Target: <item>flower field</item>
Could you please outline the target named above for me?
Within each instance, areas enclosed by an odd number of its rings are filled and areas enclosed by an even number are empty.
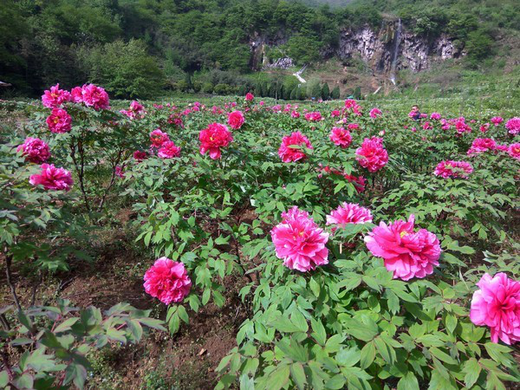
[[[425,112],[403,105],[351,100],[295,104],[247,96],[195,101],[132,102],[112,101],[103,88],[90,84],[67,91],[53,85],[37,102],[0,101],[0,232],[2,273],[0,319],[0,388],[22,389],[108,388],[151,389],[189,388],[294,389],[513,389],[520,380],[520,288],[518,179],[520,164],[520,118],[517,113],[471,107],[435,106]]]

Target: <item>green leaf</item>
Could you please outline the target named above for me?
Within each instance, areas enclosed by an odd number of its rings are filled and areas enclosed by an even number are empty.
[[[299,310],[295,310],[292,314],[291,317],[291,321],[298,329],[299,330],[303,332],[307,332],[308,330],[308,325],[307,321],[303,315]]]
[[[452,377],[448,379],[443,376],[437,369],[433,369],[431,379],[429,385],[428,390],[458,390],[458,387]]]
[[[445,324],[446,322],[446,327],[450,333],[453,333],[457,325],[457,320],[456,316],[449,314],[447,316],[446,314]]]
[[[397,390],[420,390],[419,386],[418,381],[416,377],[413,372],[409,372],[403,377],[402,377],[397,386]]]
[[[266,389],[271,390],[278,390],[284,387],[288,384],[289,380],[290,372],[290,367],[286,364],[280,364],[274,371],[270,373],[266,383]]]
[[[310,335],[316,340],[319,345],[324,346],[326,341],[326,332],[324,327],[322,323],[319,319],[317,321],[313,318],[311,318],[311,326],[314,332]]]
[[[396,353],[393,347],[386,343],[381,337],[378,337],[374,339],[374,340],[377,350],[384,360],[389,364],[393,365],[396,359]]]
[[[336,375],[330,379],[325,383],[325,388],[328,389],[341,389],[344,387],[346,380],[344,376],[339,374],[337,375]]]
[[[466,361],[464,365],[463,372],[466,374],[464,379],[466,386],[466,387],[471,388],[476,382],[477,381],[481,371],[481,367],[479,363],[475,358],[472,358],[467,361]]]
[[[457,360],[456,360],[449,355],[439,349],[435,347],[433,347],[429,349],[430,353],[431,353],[440,360],[446,363],[456,365],[458,364]]]
[[[0,374],[0,388],[7,388],[7,384],[9,383],[9,376],[7,371],[1,371]]]
[[[376,354],[376,349],[374,341],[372,341],[364,345],[361,351],[360,358],[360,366],[363,370],[367,368],[371,365],[375,358]]]
[[[352,348],[350,349],[341,349],[336,356],[336,360],[340,365],[345,366],[351,367],[355,365],[355,364],[359,362],[361,357],[360,352],[357,348]]]
[[[303,390],[305,389],[305,385],[307,382],[305,373],[302,364],[298,362],[296,362],[290,366],[290,371],[293,382],[295,383],[299,390]]]
[[[497,343],[487,342],[484,346],[487,352],[493,360],[507,367],[512,367],[513,362],[510,356],[511,352],[511,348],[505,346]]]

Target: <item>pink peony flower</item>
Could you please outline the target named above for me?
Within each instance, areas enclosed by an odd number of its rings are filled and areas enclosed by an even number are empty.
[[[130,105],[130,106],[129,110],[121,110],[120,112],[125,115],[130,119],[134,119],[138,117],[143,118],[145,113],[143,105],[142,105],[137,101],[132,101]]]
[[[348,124],[347,128],[349,129],[347,130],[360,130],[360,125],[356,123],[352,123]]]
[[[217,123],[211,123],[207,128],[203,130],[199,133],[200,147],[200,152],[203,156],[208,151],[211,159],[221,159],[221,152],[220,148],[228,146],[233,140],[232,134],[225,125]]]
[[[180,152],[181,148],[175,145],[176,144],[172,141],[167,141],[163,143],[158,151],[158,156],[163,159],[169,159],[180,156]]]
[[[300,113],[296,111],[292,111],[291,113],[291,117],[294,118],[298,118],[300,117]]]
[[[508,278],[505,273],[497,273],[493,278],[486,272],[477,284],[480,289],[475,292],[472,297],[470,313],[470,319],[475,325],[482,326],[488,326],[491,331],[491,341],[497,344],[499,339],[509,345],[513,344],[520,341],[520,282]]]
[[[493,150],[496,149],[496,143],[493,139],[489,138],[476,138],[473,142],[470,148],[466,154],[471,155],[485,152],[489,150]]]
[[[139,162],[140,162],[148,158],[148,154],[144,151],[135,150],[133,154],[133,158]]]
[[[343,148],[347,148],[352,142],[352,137],[349,131],[343,128],[340,128],[334,127],[331,132],[330,135],[330,139],[334,144]]]
[[[333,110],[331,113],[331,117],[339,117],[341,114],[339,110]]]
[[[490,127],[490,124],[488,123],[486,123],[480,126],[480,131],[484,133],[488,131]]]
[[[330,215],[327,215],[326,220],[326,225],[336,225],[339,227],[344,228],[348,224],[364,224],[373,220],[371,212],[366,208],[362,207],[358,204],[354,203],[349,203],[343,202],[337,209],[332,211]],[[333,226],[332,231],[334,231],[338,228]]]
[[[173,302],[177,303],[182,301],[189,294],[192,283],[190,279],[183,263],[173,261],[163,256],[157,260],[146,272],[144,276],[144,287],[146,292],[153,297],[157,298],[163,303],[167,305]]]
[[[29,137],[25,139],[23,144],[18,146],[17,151],[22,153],[23,156],[25,156],[25,160],[33,163],[40,164],[44,162],[50,158],[50,150],[48,145],[43,140],[36,138]]]
[[[365,238],[365,242],[367,247],[374,256],[383,258],[385,266],[387,270],[393,272],[393,277],[408,280],[414,277],[423,278],[433,273],[433,267],[439,265],[438,261],[440,257],[441,250],[438,238],[432,233],[423,228],[414,233],[414,215],[412,214],[407,222],[402,220],[398,220],[388,225],[382,222],[369,233]]]
[[[243,113],[240,111],[234,111],[229,114],[228,119],[228,123],[233,129],[237,130],[241,128],[245,121]]]
[[[152,144],[152,147],[159,148],[166,142],[169,141],[169,137],[167,133],[162,132],[160,128],[156,129],[150,133],[150,140]]]
[[[446,160],[440,162],[435,169],[434,172],[435,175],[445,178],[451,178],[449,177],[458,178],[466,178],[473,172],[473,168],[471,164],[467,162],[463,161],[458,161]]]
[[[57,108],[53,108],[51,115],[47,116],[46,122],[50,131],[54,133],[65,133],[70,131],[71,127],[72,119],[65,109]]]
[[[286,213],[282,213],[282,222],[273,228],[271,232],[272,240],[275,246],[276,256],[280,259],[284,260],[284,265],[291,269],[295,269],[304,272],[315,269],[316,266],[328,264],[328,250],[325,245],[328,241],[329,234],[325,232],[310,218],[308,213],[300,210],[295,206]]]
[[[510,145],[507,150],[508,154],[513,158],[520,160],[520,143],[514,143]]]
[[[505,126],[507,129],[509,133],[509,134],[516,135],[520,133],[520,117],[515,117],[509,120],[508,120]]]
[[[59,107],[66,102],[71,101],[71,95],[68,91],[59,89],[59,84],[57,84],[49,89],[51,90],[45,90],[42,96],[42,102],[45,107],[51,108],[55,108]]]
[[[430,119],[433,120],[440,120],[441,118],[441,114],[437,112],[433,112],[430,116]]]
[[[96,110],[105,109],[109,109],[109,97],[105,90],[101,87],[91,84],[82,86],[82,100],[84,104],[88,107],[92,107]]]
[[[254,95],[251,93],[247,93],[245,96],[245,100],[248,101],[253,101],[254,99]]]
[[[124,178],[125,176],[124,171],[123,173],[123,168],[119,165],[115,167],[115,176],[119,177],[120,178]]]
[[[74,87],[71,91],[71,100],[75,103],[82,103],[83,101],[83,94],[82,87],[76,86],[78,87]]]
[[[322,116],[320,112],[308,112],[310,113],[306,113],[304,116],[307,121],[314,122],[320,121],[323,119]]]
[[[498,116],[491,118],[491,122],[496,126],[500,126],[498,125],[500,124],[505,120],[502,117]]]
[[[376,118],[382,115],[382,111],[377,108],[373,108],[369,113],[370,117],[375,119]]]
[[[345,101],[345,108],[347,111],[351,111],[354,114],[359,116],[362,114],[361,111],[361,106],[353,99],[348,99],[346,100]]]
[[[29,182],[34,186],[43,185],[45,189],[50,190],[62,190],[66,191],[70,190],[74,182],[72,178],[71,173],[63,168],[57,168],[51,164],[41,164],[41,173],[32,175],[31,174]]]
[[[369,138],[365,138],[361,147],[356,150],[357,160],[362,167],[367,168],[371,172],[375,172],[383,168],[387,164],[388,160],[388,154],[386,150],[382,147],[383,139],[376,137]]]
[[[309,149],[313,149],[313,148],[310,142],[304,135],[299,132],[294,132],[289,136],[283,137],[281,145],[278,151],[278,153],[283,162],[294,162],[305,159],[307,156],[302,146],[304,146]]]

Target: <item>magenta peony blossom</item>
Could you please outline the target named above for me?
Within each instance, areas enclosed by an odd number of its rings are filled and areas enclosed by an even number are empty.
[[[83,101],[83,94],[82,87],[76,86],[78,87],[74,87],[71,91],[71,100],[75,103],[82,103]]]
[[[45,107],[51,108],[55,108],[59,107],[66,102],[71,101],[71,95],[68,91],[59,89],[59,84],[57,84],[49,89],[51,90],[45,90],[42,96],[42,102]]]
[[[282,222],[273,228],[271,232],[272,240],[275,246],[276,256],[280,259],[284,260],[284,265],[291,269],[295,269],[304,272],[315,269],[316,266],[328,264],[328,250],[325,245],[328,241],[329,234],[325,232],[310,218],[308,213],[300,210],[295,206],[286,213],[282,213]]]
[[[240,129],[244,123],[245,121],[243,113],[240,111],[234,111],[229,114],[228,118],[228,122],[229,126],[236,130]]]
[[[254,95],[251,93],[247,93],[245,96],[245,100],[248,101],[253,101],[254,99]]]
[[[351,123],[347,125],[348,130],[361,130],[360,125],[356,123]]]
[[[432,233],[423,228],[414,233],[414,215],[412,214],[407,222],[402,220],[398,220],[388,225],[382,222],[369,233],[365,238],[365,242],[367,247],[374,256],[383,258],[385,266],[389,271],[393,272],[393,277],[408,280],[414,277],[423,278],[433,273],[433,267],[439,265],[438,261],[440,257],[441,250],[438,238]]]
[[[363,207],[358,204],[354,203],[349,203],[343,202],[338,208],[332,211],[330,215],[327,215],[326,220],[326,225],[336,225],[339,227],[344,228],[348,224],[364,224],[368,222],[372,222],[373,218],[371,213],[369,209]],[[332,231],[334,231],[338,228],[333,226]]]
[[[339,110],[335,110],[331,111],[331,117],[340,117],[341,113]]]
[[[115,167],[115,176],[120,177],[118,178],[123,178],[125,177],[125,173],[123,171],[123,167],[122,167],[118,165],[118,166]]]
[[[145,106],[141,105],[138,101],[132,101],[128,110],[120,110],[121,113],[125,115],[129,118],[132,119],[138,118],[143,118],[145,114],[144,107]]]
[[[152,144],[152,147],[159,148],[166,142],[169,141],[169,137],[167,133],[162,132],[160,128],[156,129],[150,133],[150,140]]]
[[[498,116],[491,118],[491,122],[496,126],[500,126],[498,125],[500,124],[505,120],[502,117]]]
[[[53,108],[51,115],[47,116],[46,122],[50,131],[54,133],[65,133],[71,130],[72,119],[65,109],[57,108]]]
[[[342,148],[347,148],[352,142],[352,137],[349,131],[343,128],[340,128],[334,127],[331,132],[330,135],[330,140],[336,145],[341,147]]]
[[[313,148],[310,142],[304,135],[299,132],[294,132],[289,136],[283,137],[281,145],[278,151],[278,153],[283,162],[295,162],[301,160],[303,160],[307,157],[304,150],[301,146],[304,146],[309,149]]]
[[[71,173],[63,168],[57,168],[51,164],[41,164],[41,173],[32,175],[31,174],[29,182],[34,186],[43,185],[45,189],[50,190],[62,190],[66,191],[70,190],[74,182],[72,178]]]
[[[376,118],[382,115],[382,111],[377,108],[373,108],[369,113],[370,117],[375,119]]]
[[[232,134],[225,125],[217,123],[211,123],[207,128],[202,130],[199,134],[200,146],[200,152],[203,156],[208,151],[211,159],[221,159],[221,152],[220,148],[228,146],[233,140]]]
[[[172,141],[167,141],[162,144],[162,145],[158,151],[158,156],[163,159],[169,159],[180,156],[180,152],[181,148],[175,145],[176,144]]]
[[[294,118],[300,118],[300,113],[296,111],[292,111],[291,113],[291,117]]]
[[[357,160],[362,167],[367,168],[371,172],[375,172],[381,169],[385,166],[388,161],[388,154],[386,150],[382,147],[383,139],[376,137],[369,138],[365,138],[361,147],[356,150]]]
[[[435,175],[445,178],[451,178],[449,177],[458,178],[466,178],[473,172],[473,168],[471,164],[467,162],[463,161],[458,161],[446,160],[440,162],[435,169],[434,172]]]
[[[480,126],[480,131],[483,133],[487,132],[489,129],[490,128],[490,124],[488,123],[486,123]]]
[[[513,158],[520,160],[520,143],[514,143],[510,145],[507,150],[508,154]]]
[[[163,303],[167,305],[173,302],[177,303],[182,301],[189,293],[191,288],[192,283],[190,279],[183,263],[173,261],[165,257],[161,257],[146,271],[144,278],[144,287],[146,292],[153,297],[157,298]]]
[[[306,113],[304,116],[306,120],[311,122],[315,122],[323,120],[322,116],[320,112],[308,112],[310,113]]]
[[[440,120],[442,116],[441,115],[441,114],[437,112],[433,112],[430,116],[430,119],[433,120]]]
[[[109,109],[109,97],[105,90],[101,87],[91,84],[82,86],[82,100],[84,104],[88,107],[92,107],[96,110],[105,109]]]
[[[40,164],[44,162],[50,158],[50,150],[48,145],[43,140],[36,138],[29,137],[25,139],[23,144],[18,146],[17,151],[22,153],[25,158],[25,160],[34,163]]]
[[[509,133],[510,134],[515,135],[520,134],[520,117],[515,117],[507,121],[506,125],[505,125]]]
[[[345,100],[345,108],[347,111],[351,111],[354,115],[358,115],[358,116],[362,115],[361,108],[361,106],[353,99],[349,99]]]
[[[491,331],[491,341],[497,344],[499,339],[509,345],[513,344],[520,341],[520,282],[509,279],[505,273],[497,273],[493,278],[486,272],[477,284],[480,289],[475,292],[472,297],[470,313],[470,319],[475,325],[482,326],[488,326]]]
[[[485,152],[489,150],[493,150],[496,149],[496,143],[493,139],[489,138],[476,138],[473,142],[470,148],[466,154],[471,155]]]

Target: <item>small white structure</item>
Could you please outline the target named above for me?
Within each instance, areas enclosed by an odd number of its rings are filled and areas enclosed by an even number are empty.
[[[301,75],[305,69],[306,69],[307,65],[305,65],[297,72],[292,74],[301,82],[299,83],[306,83],[306,80],[301,77]]]

